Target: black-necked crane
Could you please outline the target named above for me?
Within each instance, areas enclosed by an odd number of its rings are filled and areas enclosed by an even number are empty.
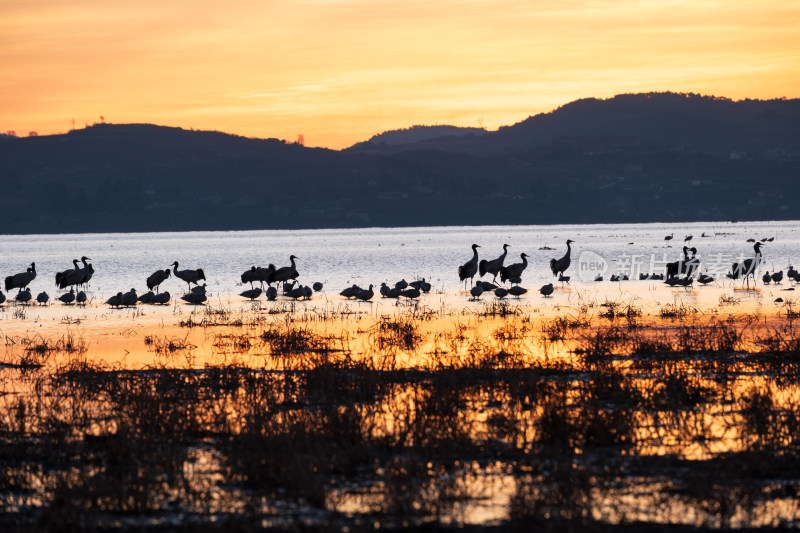
[[[769,272],[770,271],[766,271],[764,275],[762,276],[762,280],[763,284],[768,285],[772,280],[771,276]]]
[[[28,286],[32,280],[36,278],[36,273],[35,264],[33,261],[30,266],[26,270],[26,272],[19,273],[5,278],[5,289],[7,292],[16,288],[22,289]]]
[[[501,281],[504,282],[508,280],[514,280],[519,277],[519,281],[512,281],[512,283],[517,283],[521,282],[521,275],[528,265],[527,259],[528,255],[524,253],[519,254],[523,262],[519,263],[515,263],[507,266],[501,267],[500,272]]]
[[[691,235],[686,235],[684,239],[684,242],[688,242],[692,240],[693,236],[693,235],[689,234]]]
[[[421,295],[421,291],[416,288],[412,287],[401,291],[399,295],[411,300],[417,299]]]
[[[479,273],[482,278],[487,273],[491,273],[493,276],[493,281],[495,281],[498,274],[503,266],[504,261],[507,255],[507,248],[511,246],[505,243],[503,246],[503,253],[497,258],[489,261],[485,260],[481,260],[479,263]]]
[[[15,297],[16,302],[25,303],[30,302],[32,296],[30,288],[24,288],[20,289]]]
[[[528,290],[518,285],[516,285],[508,289],[509,294],[510,294],[518,298],[522,295],[528,292]]]
[[[482,294],[484,292],[482,287],[480,281],[477,281],[475,286],[473,286],[470,290],[470,294],[472,295],[473,299],[477,300]]]
[[[506,297],[509,293],[509,291],[503,287],[497,287],[499,288],[495,289],[494,293],[497,298],[502,299]]]
[[[458,273],[460,281],[465,282],[466,287],[466,280],[469,279],[471,283],[478,270],[478,252],[477,250],[480,246],[476,244],[472,244],[473,256],[469,261],[458,267]]]
[[[370,284],[368,289],[362,290],[356,294],[356,298],[363,301],[370,301],[374,295],[373,286],[374,285]]]
[[[137,305],[138,298],[137,293],[135,288],[131,288],[130,290],[122,295],[122,299],[121,301],[122,305],[128,307]]]
[[[78,264],[80,259],[73,259],[73,268],[62,271],[55,274],[55,283],[58,288],[65,288],[70,285],[65,284],[65,278],[74,275],[79,269]]]
[[[251,301],[259,297],[262,293],[262,289],[260,287],[256,288],[250,289],[244,291],[240,293],[240,296],[250,299]]]
[[[106,302],[109,305],[116,308],[122,306],[122,300],[123,294],[122,292],[118,292],[117,294],[109,298]]]
[[[179,264],[176,260],[173,264],[173,272],[175,276],[186,282],[190,289],[193,282],[197,286],[200,279],[204,280],[206,279],[202,268],[194,269],[178,270]]]
[[[46,305],[48,302],[50,298],[47,292],[43,291],[38,294],[36,298],[37,302],[41,305]]]
[[[269,286],[265,292],[266,297],[268,301],[275,301],[277,297],[277,288],[275,287]]]
[[[732,264],[731,271],[726,275],[730,278],[735,280],[743,277],[749,286],[749,278],[752,277],[755,284],[755,274],[763,259],[762,257],[761,250],[762,243],[757,241],[754,245],[754,257],[746,259],[741,262],[736,262]]]
[[[550,267],[553,275],[557,277],[563,274],[569,267],[571,263],[571,245],[574,241],[569,239],[566,241],[567,249],[565,255],[558,259],[554,259],[554,258],[550,260]]]
[[[147,287],[151,292],[154,288],[156,292],[160,292],[159,291],[160,284],[170,277],[171,273],[169,268],[161,270],[157,270],[147,277],[146,282]]]
[[[253,286],[253,283],[259,281],[258,270],[257,266],[252,266],[251,268],[243,272],[240,277],[242,283],[250,283],[252,290]]]
[[[773,272],[771,276],[773,282],[777,284],[778,283],[780,283],[783,279],[783,271],[778,271],[780,272]]]
[[[86,301],[87,301],[87,296],[85,292],[83,291],[79,291],[75,297],[75,299],[78,305],[85,305]]]
[[[154,304],[159,304],[163,305],[168,303],[170,301],[171,297],[170,293],[167,291],[154,295],[152,302]]]
[[[359,292],[364,290],[356,284],[353,285],[342,290],[339,294],[346,298],[356,298]]]
[[[554,288],[552,282],[541,287],[539,291],[544,297],[548,297],[554,292]]]
[[[668,243],[673,239],[674,235],[674,233],[673,233],[669,235],[664,237],[664,241],[665,241]]]
[[[148,304],[152,304],[154,299],[155,295],[152,290],[149,291],[141,295],[139,295],[137,299],[139,303]]]
[[[295,280],[299,275],[296,269],[295,259],[299,258],[295,256],[290,254],[290,266],[282,267],[278,269],[270,276],[271,282],[275,282],[279,283],[288,281],[289,280]]]
[[[69,292],[63,294],[58,298],[62,303],[67,304],[71,304],[75,301],[76,297],[75,294],[74,289],[71,288]]]
[[[188,303],[195,305],[199,305],[204,303],[207,299],[206,292],[191,292],[181,296],[181,299]]]

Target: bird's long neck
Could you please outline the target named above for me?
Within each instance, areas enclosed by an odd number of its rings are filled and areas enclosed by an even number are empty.
[[[173,271],[176,275],[178,271],[178,262],[174,262],[176,263],[173,263]]]
[[[507,254],[507,247],[505,246],[504,245],[503,250],[504,250],[499,259],[504,260]]]
[[[522,264],[525,268],[526,267],[528,263],[527,258],[528,257],[524,254],[521,255],[522,260]]]
[[[77,259],[73,259],[73,261],[74,269],[78,270],[78,264],[79,260]]]
[[[478,258],[478,254],[477,247],[473,246],[473,254],[472,261],[477,262]]]
[[[294,270],[296,269],[295,263],[295,259],[296,258],[292,257],[290,259],[291,268]]]

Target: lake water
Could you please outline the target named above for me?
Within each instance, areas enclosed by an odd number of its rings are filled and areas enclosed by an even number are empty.
[[[0,276],[22,272],[34,260],[39,275],[30,285],[34,295],[43,290],[55,296],[54,273],[72,267],[72,259],[85,255],[91,258],[96,272],[89,288],[97,300],[134,287],[141,293],[146,291],[145,280],[154,270],[168,268],[176,259],[183,268],[204,268],[209,290],[224,297],[242,291],[240,274],[253,265],[289,265],[289,254],[298,255],[297,266],[302,284],[323,281],[326,293],[336,293],[355,282],[362,286],[426,277],[436,291],[447,293],[459,291],[457,267],[471,258],[471,243],[480,244],[480,259],[494,259],[502,253],[502,243],[510,244],[506,264],[519,262],[521,251],[531,256],[522,284],[533,289],[554,280],[549,270],[549,259],[563,256],[567,238],[574,240],[570,274],[572,287],[591,286],[593,282],[581,280],[579,260],[601,258],[608,267],[604,279],[616,270],[627,271],[633,280],[641,272],[663,272],[665,262],[679,259],[685,236],[694,235],[688,245],[696,247],[704,269],[719,279],[729,269],[731,262],[753,256],[753,244],[746,239],[773,238],[764,246],[762,271],[784,270],[796,259],[800,245],[800,222],[744,222],[730,223],[503,226],[390,228],[160,233],[25,235],[0,237]],[[174,276],[163,284],[162,289],[179,295],[187,286]],[[675,234],[670,243],[663,239],[668,234]]]

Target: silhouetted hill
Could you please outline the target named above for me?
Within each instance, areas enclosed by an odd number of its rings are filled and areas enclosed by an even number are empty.
[[[0,198],[5,233],[35,233],[432,225],[569,223],[771,219],[799,219],[800,215],[794,193],[800,171],[800,100],[731,102],[727,99],[667,94],[619,96],[608,100],[581,100],[482,136],[450,128],[405,130],[421,140],[398,133],[392,143],[370,142],[342,151],[305,147],[274,139],[251,139],[215,132],[192,131],[149,125],[98,125],[60,135],[20,138],[0,136],[0,174],[4,193]]]
[[[482,128],[469,128],[446,125],[426,126],[417,125],[409,128],[387,131],[373,136],[368,141],[356,144],[350,149],[369,149],[371,145],[408,145],[418,143],[432,139],[453,136],[457,137],[469,135],[470,136],[482,136],[488,132]]]

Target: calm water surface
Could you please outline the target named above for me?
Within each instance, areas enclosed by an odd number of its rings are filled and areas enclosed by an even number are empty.
[[[726,223],[511,226],[443,227],[157,233],[28,235],[0,236],[0,276],[21,272],[35,260],[39,277],[30,284],[34,295],[43,290],[55,295],[54,273],[72,267],[71,260],[82,255],[90,256],[96,272],[89,288],[96,297],[104,297],[133,288],[145,293],[145,278],[155,270],[167,268],[177,259],[181,268],[204,268],[209,289],[222,296],[241,292],[240,273],[254,265],[288,266],[290,253],[298,256],[297,265],[301,283],[324,282],[326,292],[336,292],[354,283],[364,286],[424,277],[432,283],[435,291],[458,292],[457,267],[471,257],[470,244],[479,243],[481,259],[493,259],[501,254],[503,242],[511,245],[505,264],[520,262],[520,252],[528,253],[530,264],[523,277],[524,285],[535,288],[554,279],[549,270],[549,260],[564,255],[566,238],[574,240],[570,272],[572,286],[590,285],[580,280],[576,262],[588,252],[594,252],[609,264],[605,279],[618,268],[635,275],[640,271],[663,271],[663,262],[679,259],[686,235],[694,235],[689,245],[696,247],[705,269],[717,276],[728,270],[730,262],[753,256],[753,244],[746,239],[774,238],[763,248],[764,270],[783,270],[796,259],[800,245],[800,222],[744,222]],[[173,276],[161,287],[175,294],[183,292],[185,284]],[[668,244],[664,236],[675,234]]]

